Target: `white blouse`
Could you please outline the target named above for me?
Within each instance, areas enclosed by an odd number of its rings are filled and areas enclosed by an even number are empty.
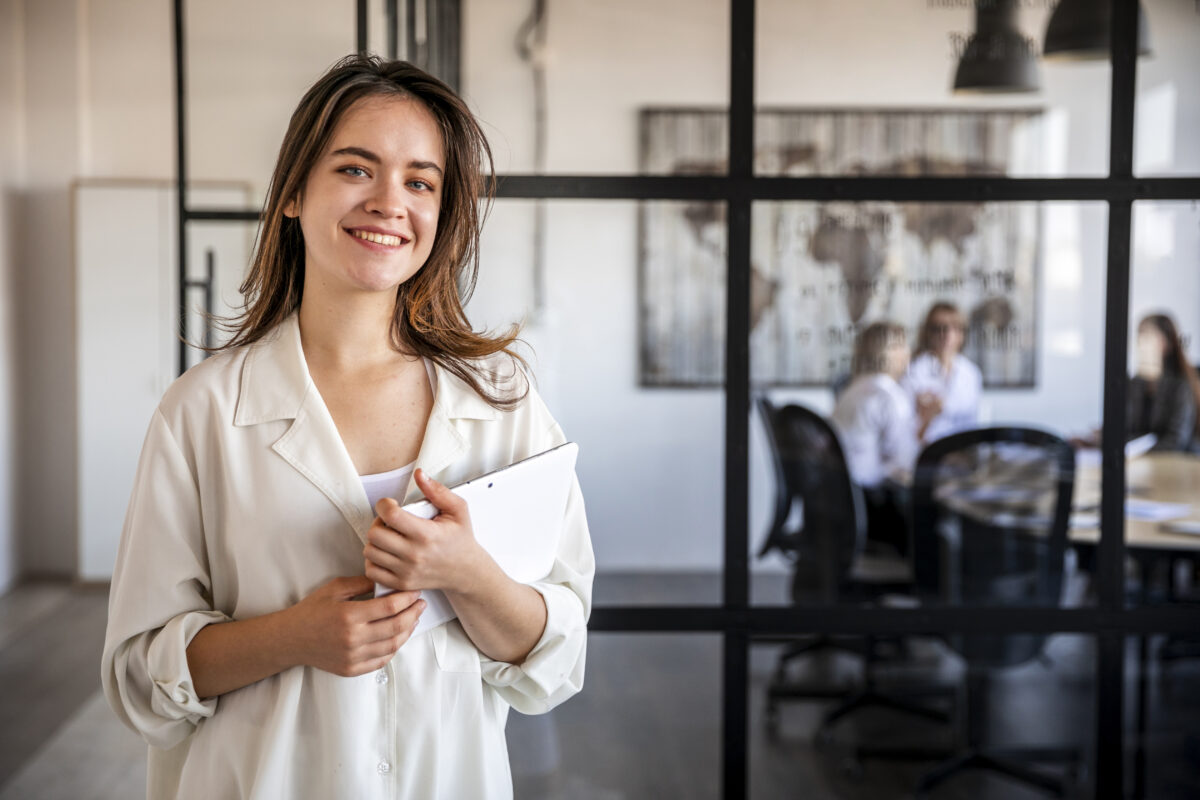
[[[548,617],[543,635],[521,666],[491,660],[478,651],[456,619],[409,640],[386,667],[372,674],[347,679],[310,667],[296,667],[217,698],[201,700],[192,688],[185,648],[203,625],[257,616],[290,606],[335,576],[362,575],[365,534],[375,516],[359,476],[307,371],[294,314],[258,343],[213,357],[190,370],[170,387],[151,421],[138,468],[112,583],[102,669],[104,693],[117,714],[149,743],[149,798],[348,798],[511,798],[512,792],[504,729],[509,706],[527,714],[547,711],[582,688],[594,562],[581,494],[576,480],[568,503],[557,560],[547,578],[532,585],[545,599]],[[560,444],[565,437],[532,387],[527,398],[509,413],[490,407],[457,377],[438,368],[434,403],[416,464],[448,486]],[[410,478],[405,502],[421,497]]]
[[[944,371],[940,361],[933,354],[925,352],[915,357],[901,383],[915,403],[919,394],[930,391],[942,399],[942,412],[932,420],[926,430],[924,441],[930,442],[948,435],[977,427],[982,386],[982,377],[979,368],[962,354],[956,355],[948,372]]]
[[[839,436],[852,478],[861,486],[875,487],[891,476],[905,483],[918,455],[917,423],[912,400],[893,378],[882,373],[857,376],[839,396],[831,420]]]

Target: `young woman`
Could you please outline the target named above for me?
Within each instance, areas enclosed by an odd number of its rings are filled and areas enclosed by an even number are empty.
[[[466,106],[447,86],[408,64],[355,56],[340,61],[308,91],[291,119],[267,196],[255,257],[245,285],[246,307],[222,352],[187,372],[168,390],[149,425],[113,576],[102,678],[109,704],[149,743],[149,798],[490,798],[512,796],[504,729],[509,706],[528,714],[546,711],[581,689],[594,565],[581,493],[573,484],[555,564],[544,580],[526,586],[509,579],[473,538],[469,508],[444,487],[563,443],[563,434],[527,380],[510,334],[488,337],[470,329],[458,290],[474,286],[481,221],[480,194],[494,183],[486,140]],[[444,591],[458,618],[414,637],[424,588]],[[417,519],[399,508],[424,494],[441,510],[434,520]],[[396,592],[371,598],[376,581]]]
[[[1197,419],[1197,408],[1200,403],[1200,382],[1195,369],[1187,360],[1185,351],[1173,320],[1165,314],[1151,314],[1141,320],[1137,328],[1136,373],[1129,384],[1127,434],[1128,439],[1147,434],[1156,435],[1155,450],[1180,451],[1190,449],[1193,445]]]
[[[929,442],[947,435],[974,427],[978,420],[982,383],[980,369],[961,353],[965,343],[966,319],[957,307],[949,302],[937,302],[930,308],[921,329],[916,350],[910,366],[901,383],[919,409],[925,410],[933,417],[921,441]]]

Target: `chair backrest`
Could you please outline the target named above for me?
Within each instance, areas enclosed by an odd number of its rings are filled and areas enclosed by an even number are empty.
[[[865,539],[865,512],[861,491],[851,479],[840,441],[829,423],[816,412],[796,404],[776,407],[765,397],[759,396],[757,404],[766,429],[776,480],[776,518],[759,555],[775,550],[817,569],[822,589],[829,594],[836,592],[839,582],[848,572]],[[800,501],[803,521],[799,529],[787,530],[782,524],[795,499]]]
[[[1067,536],[1074,483],[1075,457],[1071,446],[1054,434],[1032,428],[998,427],[961,432],[933,442],[919,456],[914,473],[912,500],[914,578],[924,602],[969,606],[1056,606],[1060,603]],[[1028,660],[1040,651],[1044,636],[986,636],[953,636],[950,643],[973,663],[1010,664]]]

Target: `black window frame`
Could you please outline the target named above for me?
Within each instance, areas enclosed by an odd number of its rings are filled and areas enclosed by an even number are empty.
[[[591,632],[706,633],[723,636],[721,796],[728,800],[748,796],[749,650],[755,638],[805,634],[1032,633],[1079,633],[1097,639],[1094,797],[1106,799],[1125,796],[1125,655],[1127,638],[1139,639],[1143,652],[1149,635],[1200,630],[1200,609],[1184,606],[1127,607],[1123,601],[1126,365],[1130,294],[1132,205],[1135,201],[1200,200],[1200,177],[1137,177],[1133,172],[1138,4],[1135,0],[1113,0],[1112,16],[1109,174],[1105,176],[1049,178],[759,177],[753,171],[755,32],[755,0],[730,0],[729,172],[715,176],[623,176],[509,174],[500,176],[497,196],[503,199],[712,200],[727,205],[727,319],[726,342],[723,596],[720,605],[596,607],[589,622]],[[1102,427],[1101,532],[1096,561],[1097,604],[1093,607],[1029,609],[993,608],[763,607],[749,604],[750,246],[752,202],[761,200],[968,202],[1043,201],[1102,201],[1108,205]],[[188,205],[185,0],[173,0],[174,32],[179,301],[181,331],[186,317],[188,223],[195,222],[258,222],[260,211],[195,208]],[[367,0],[355,0],[357,50],[366,49]],[[1132,783],[1135,796],[1145,788],[1142,761],[1136,758]],[[397,0],[386,0],[387,20],[397,20]],[[396,57],[395,32],[388,36],[389,56]],[[179,365],[187,364],[187,345],[180,342]]]

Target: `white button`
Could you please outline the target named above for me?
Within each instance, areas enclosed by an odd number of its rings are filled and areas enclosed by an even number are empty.
[[[390,763],[386,760],[382,760],[377,766],[377,770],[381,775],[385,775],[390,773],[391,767]]]
[[[375,678],[377,684],[386,684],[388,681],[388,676],[385,670],[380,670],[376,673]]]

